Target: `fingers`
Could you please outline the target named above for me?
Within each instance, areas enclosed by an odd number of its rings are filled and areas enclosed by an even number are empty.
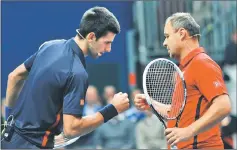
[[[173,128],[168,128],[166,129],[165,130],[165,135],[166,135],[170,134],[173,130]]]
[[[145,94],[137,94],[136,97],[138,99],[146,99],[146,98]]]
[[[167,141],[172,137],[174,136],[174,132],[170,131],[172,132],[166,133],[165,133]]]
[[[171,142],[171,147],[174,147],[176,144],[177,146],[177,144],[179,141],[178,137],[172,144]]]
[[[168,140],[167,139],[167,143],[170,145],[175,142],[173,141],[176,141],[176,138],[177,137],[173,136]]]
[[[128,94],[127,93],[123,93],[122,95],[124,98],[128,98]]]
[[[175,146],[179,141],[178,135],[177,137],[174,131],[175,128],[167,128],[165,131],[166,139],[168,144],[172,146]]]
[[[115,95],[123,96],[125,98],[129,97],[128,96],[128,95],[129,94],[120,92]]]
[[[118,93],[116,94],[119,95],[123,94],[124,93],[120,92]]]
[[[172,132],[166,135],[166,139],[168,144],[172,144],[176,139],[176,137],[174,133],[175,132]]]

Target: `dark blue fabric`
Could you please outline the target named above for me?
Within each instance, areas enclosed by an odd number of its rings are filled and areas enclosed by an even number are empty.
[[[85,59],[81,50],[72,38],[68,40],[55,40],[46,42],[40,47],[39,51],[30,58],[23,64],[30,70],[28,77],[25,82],[14,109],[13,112],[15,119],[15,125],[20,134],[25,138],[39,146],[41,145],[44,136],[46,132],[50,127],[50,134],[48,138],[47,146],[52,147],[53,143],[54,135],[60,133],[62,128],[62,120],[60,120],[57,126],[53,127],[51,126],[55,123],[58,114],[62,117],[62,113],[67,114],[72,114],[78,116],[82,116],[83,110],[83,105],[80,105],[80,100],[85,98],[86,91],[88,86],[88,75],[85,69]]]
[[[1,141],[1,149],[20,149],[18,148],[25,149],[39,149],[39,147],[38,147],[26,140],[20,136],[15,132],[12,137],[12,138],[9,142],[5,141],[6,140]]]

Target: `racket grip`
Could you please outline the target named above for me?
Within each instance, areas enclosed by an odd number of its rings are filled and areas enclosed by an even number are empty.
[[[176,145],[172,146],[171,145],[171,149],[178,149]]]

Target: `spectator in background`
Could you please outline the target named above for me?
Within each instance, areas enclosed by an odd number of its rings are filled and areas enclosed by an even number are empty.
[[[108,100],[112,99],[116,92],[116,88],[115,87],[111,85],[108,85],[104,87],[103,94],[103,102],[102,100],[103,105],[106,105]]]
[[[98,149],[114,149],[112,148],[121,149],[130,149],[135,148],[135,144],[134,127],[134,123],[129,120],[125,118],[124,113],[115,117],[97,129],[95,131],[94,141],[95,141],[97,150]],[[106,99],[107,104],[110,104],[111,102],[111,97],[113,97],[112,93],[113,94],[116,90],[115,87],[111,86],[106,86],[104,89],[105,92],[104,95]]]
[[[136,127],[135,133],[136,137],[136,145],[137,149],[167,149],[167,144],[164,133],[164,128],[162,124],[158,119],[153,113],[149,111],[145,111],[146,115],[146,116],[143,120],[139,121]]]
[[[237,46],[236,48],[237,42],[237,28],[236,31],[230,36],[232,36],[230,41],[228,45],[226,46],[224,58],[224,65],[233,65],[235,64],[236,66],[237,62],[237,48],[236,50]]]
[[[98,91],[96,87],[92,85],[91,84],[88,88],[86,95],[86,103],[83,110],[83,115],[90,115],[96,112],[102,107],[101,100],[99,96]]]
[[[232,35],[232,37],[230,42],[227,46],[225,50],[224,62],[222,63],[224,64],[223,69],[224,73],[229,77],[229,81],[226,81],[226,84],[231,101],[232,105],[232,112],[231,112],[235,117],[236,115],[236,74],[237,54],[236,56],[237,52],[236,46],[237,44],[237,29]]]
[[[232,148],[236,149],[237,147],[237,140],[236,127],[237,123],[236,102],[236,76],[237,52],[237,28],[236,30],[232,35],[230,43],[226,46],[224,58],[223,67],[224,74],[228,76],[228,80],[225,80],[227,88],[230,98],[232,105],[231,115],[226,117],[222,122],[222,137],[224,145],[224,148]]]
[[[90,85],[87,90],[86,97],[86,102],[84,106],[83,112],[83,116],[85,116],[93,114],[99,111],[102,107],[100,99],[97,88],[95,86],[91,85]],[[75,142],[70,145],[67,146],[68,149],[74,149],[83,148],[81,149],[89,148],[94,149],[95,147],[94,138],[94,131],[93,131],[89,133],[83,136],[82,136]]]

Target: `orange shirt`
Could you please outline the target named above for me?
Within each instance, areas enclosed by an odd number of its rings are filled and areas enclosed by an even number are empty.
[[[207,111],[210,106],[210,102],[216,97],[223,94],[227,94],[227,90],[223,79],[222,72],[219,66],[205,53],[204,49],[200,47],[191,51],[180,63],[180,69],[184,74],[184,78],[186,83],[187,91],[187,98],[185,107],[181,116],[180,121],[178,125],[179,128],[187,127],[198,119],[203,116],[203,114]],[[223,149],[223,143],[221,139],[221,135],[220,131],[219,124],[213,127],[207,131],[201,133],[188,141],[177,143],[178,148],[187,148],[191,149],[198,148],[212,148]],[[168,127],[171,128],[175,126],[176,120],[169,120],[168,123]]]

